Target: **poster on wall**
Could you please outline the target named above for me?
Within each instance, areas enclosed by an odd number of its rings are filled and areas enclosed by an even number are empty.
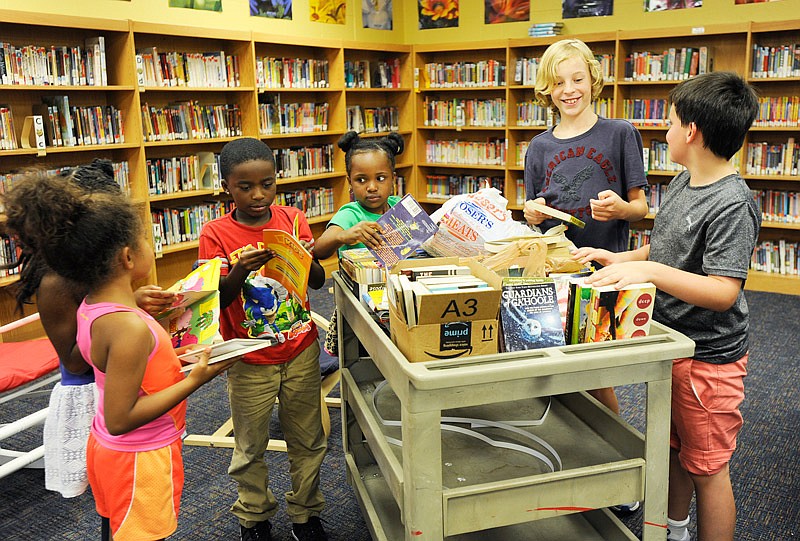
[[[495,24],[511,22],[529,21],[530,17],[530,0],[484,0],[485,10],[485,24]]]
[[[419,25],[419,29],[427,29],[459,27],[459,0],[418,0]]]
[[[249,0],[250,16],[259,16],[276,19],[292,20],[292,0]]]
[[[740,5],[758,3],[763,3],[775,1],[780,1],[778,0],[736,0],[733,2],[737,5]]]
[[[169,0],[169,7],[194,9],[197,10],[204,10],[222,12],[222,0]]]
[[[613,0],[563,0],[562,5],[562,18],[576,18],[600,16],[608,16],[613,15],[613,10],[614,4]]]
[[[651,12],[671,10],[702,7],[703,3],[703,0],[645,0],[644,5],[645,12]]]
[[[332,24],[339,24],[344,25],[346,20],[346,0],[310,0],[310,20],[313,22],[318,22]]]
[[[392,30],[393,19],[392,0],[362,0],[362,16],[363,28],[377,29],[382,30]]]

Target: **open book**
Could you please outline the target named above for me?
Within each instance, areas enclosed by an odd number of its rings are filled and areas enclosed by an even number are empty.
[[[218,333],[219,325],[219,285],[221,260],[215,258],[206,262],[167,289],[177,294],[171,306],[155,317],[165,328],[171,336],[173,348],[194,344],[210,344]]]
[[[275,342],[269,339],[258,339],[237,338],[217,343],[210,346],[211,352],[209,360],[209,364],[220,362],[252,352],[273,345]],[[178,356],[179,359],[193,364],[199,362],[202,353],[205,348],[199,348]],[[192,364],[182,367],[181,371],[184,372],[191,370]]]
[[[585,223],[579,219],[567,213],[545,205],[529,200],[524,205],[541,213],[571,224],[575,225],[580,228],[585,228]]]
[[[263,267],[262,274],[266,277],[281,283],[297,301],[302,304],[306,299],[309,275],[313,257],[302,245],[296,236],[282,230],[266,229],[263,232],[264,245],[278,255],[269,260]]]

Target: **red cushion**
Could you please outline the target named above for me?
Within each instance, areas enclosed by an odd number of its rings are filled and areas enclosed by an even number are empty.
[[[50,341],[45,338],[19,342],[0,343],[0,392],[6,391],[35,380],[44,375],[58,368],[58,357]]]

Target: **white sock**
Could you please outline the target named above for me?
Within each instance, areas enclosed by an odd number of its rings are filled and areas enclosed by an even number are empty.
[[[673,520],[668,517],[667,522],[668,527],[667,532],[667,541],[690,541],[691,539],[688,529],[688,525],[690,521],[688,515],[683,521],[677,521]]]

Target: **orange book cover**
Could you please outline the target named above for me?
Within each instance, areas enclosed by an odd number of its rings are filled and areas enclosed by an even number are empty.
[[[302,245],[296,236],[282,230],[266,229],[263,232],[264,246],[272,250],[277,254],[264,265],[262,271],[263,275],[280,283],[286,287],[289,293],[293,295],[298,302],[303,303],[306,297],[311,264],[313,259],[311,255]]]

